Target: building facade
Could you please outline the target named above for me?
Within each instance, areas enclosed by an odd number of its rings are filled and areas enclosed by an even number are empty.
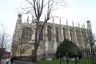
[[[53,23],[48,23],[48,22],[46,23],[43,31],[41,35],[39,36],[41,37],[40,40],[40,45],[38,51],[38,57],[44,55],[47,57],[50,57],[50,55],[55,53],[58,45],[65,39],[67,39],[73,42],[78,46],[81,48],[79,49],[90,49],[90,43],[89,38],[90,34],[88,33],[92,32],[91,28],[91,24],[90,21],[87,21],[87,28],[83,27],[79,27],[79,25],[78,23],[78,27],[75,27],[73,22],[73,26],[68,26],[68,22],[66,20],[66,25],[59,24]],[[18,56],[31,56],[32,54],[32,50],[34,49],[34,45],[33,47],[34,44],[35,36],[35,23],[27,23],[29,22],[23,23],[22,20],[22,15],[20,14],[18,14],[18,16],[15,29],[14,31],[12,45],[12,54]],[[40,26],[42,26],[43,22],[40,22]]]

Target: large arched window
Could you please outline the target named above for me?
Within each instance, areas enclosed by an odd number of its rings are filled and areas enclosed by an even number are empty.
[[[47,26],[47,29],[48,41],[51,41],[51,33],[52,35],[51,31],[51,27],[49,26]]]
[[[56,27],[56,41],[59,42],[59,29],[60,28]]]
[[[63,32],[64,40],[66,39],[65,32],[65,28],[63,28]]]
[[[25,40],[30,40],[31,38],[32,32],[31,34],[32,30],[32,29],[28,27],[24,27],[22,30],[22,39]]]

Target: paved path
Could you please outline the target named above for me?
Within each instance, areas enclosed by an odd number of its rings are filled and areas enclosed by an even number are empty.
[[[35,63],[23,61],[16,61],[15,59],[14,64],[37,64]]]
[[[1,62],[1,64],[6,64],[7,60],[6,62],[6,59],[2,59]],[[10,60],[9,62],[8,60],[8,64],[11,64]]]
[[[14,60],[13,64],[37,64],[35,63],[23,61],[20,61]],[[0,63],[2,64],[6,64],[6,60],[4,60]],[[10,60],[8,63],[9,64],[11,64]]]

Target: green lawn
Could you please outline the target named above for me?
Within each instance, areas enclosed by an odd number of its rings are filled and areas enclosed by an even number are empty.
[[[39,60],[38,63],[41,64],[60,64],[60,61],[58,60]],[[90,58],[83,58],[80,60],[78,60],[78,64],[92,64],[92,59]],[[69,64],[75,64],[75,61],[69,61]],[[61,62],[63,63],[61,64],[67,64],[67,61],[65,60]]]

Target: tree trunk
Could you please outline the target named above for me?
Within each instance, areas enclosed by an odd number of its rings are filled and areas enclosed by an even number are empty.
[[[38,37],[39,39],[38,35],[39,35],[38,29],[39,25],[39,21],[37,19],[36,25],[35,36],[34,49],[32,53],[32,62],[35,62],[36,64],[37,60],[37,52],[39,44]]]
[[[36,50],[33,50],[32,55],[32,62],[36,63],[37,61],[37,54]]]
[[[35,46],[33,51],[32,54],[32,62],[36,63],[37,61],[37,57],[38,45],[39,47],[38,43],[36,44],[35,42],[35,45],[33,46]]]

